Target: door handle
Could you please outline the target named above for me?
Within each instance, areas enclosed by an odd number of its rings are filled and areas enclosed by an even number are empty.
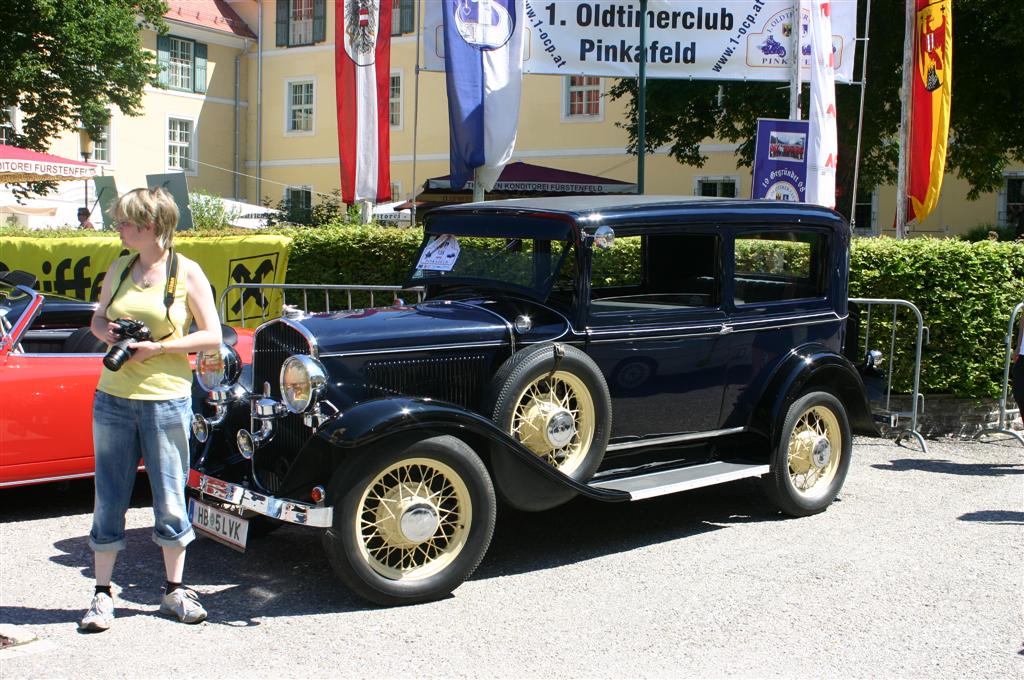
[[[723,324],[719,331],[719,335],[725,335],[733,332],[734,330],[733,326],[728,324]]]

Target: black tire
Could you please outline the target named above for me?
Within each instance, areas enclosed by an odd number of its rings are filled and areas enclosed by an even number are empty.
[[[765,489],[769,497],[783,513],[796,517],[808,516],[824,511],[838,495],[849,469],[852,451],[852,434],[845,408],[840,400],[830,392],[815,391],[804,394],[791,405],[784,419],[777,443],[771,455],[770,474],[764,478]]]
[[[571,346],[546,344],[527,348],[511,356],[493,377],[487,403],[492,418],[496,424],[558,470],[580,482],[588,481],[600,465],[608,442],[611,422],[611,400],[606,382],[596,365],[585,353]],[[560,447],[550,441],[554,430],[568,423],[572,419],[572,435],[567,444]],[[524,417],[523,406],[538,405],[552,408],[547,416]],[[568,435],[558,430],[559,441]],[[536,388],[537,392],[531,398],[530,388]],[[563,352],[561,358],[556,358],[556,351]],[[578,413],[573,416],[573,406]],[[547,427],[535,427],[539,423]]]
[[[473,573],[489,546],[495,525],[496,503],[494,490],[484,464],[469,446],[453,436],[440,436],[416,442],[404,450],[362,456],[350,470],[342,470],[332,482],[328,498],[334,506],[333,526],[324,533],[323,544],[336,575],[356,594],[369,602],[387,606],[413,604],[446,597]],[[414,493],[428,487],[429,495]]]

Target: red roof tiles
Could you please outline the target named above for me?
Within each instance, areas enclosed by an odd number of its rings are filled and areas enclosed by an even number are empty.
[[[256,34],[248,26],[235,12],[225,0],[168,0],[169,11],[163,16],[168,19],[229,33],[242,37],[251,38],[256,38]]]

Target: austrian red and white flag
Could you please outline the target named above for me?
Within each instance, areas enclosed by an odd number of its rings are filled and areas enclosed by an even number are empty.
[[[336,0],[336,87],[342,200],[349,204],[365,200],[380,202],[390,200],[389,99],[390,43],[392,0]]]
[[[833,43],[830,0],[810,0],[810,13],[809,32],[811,53],[810,72],[809,146],[805,202],[835,208],[835,187],[838,150],[835,90],[835,70],[836,52]]]

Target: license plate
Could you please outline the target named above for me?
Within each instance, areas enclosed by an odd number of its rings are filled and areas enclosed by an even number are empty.
[[[223,511],[219,509],[193,499],[189,499],[189,517],[193,527],[208,536],[233,548],[244,551],[246,546],[248,524],[248,520]]]

